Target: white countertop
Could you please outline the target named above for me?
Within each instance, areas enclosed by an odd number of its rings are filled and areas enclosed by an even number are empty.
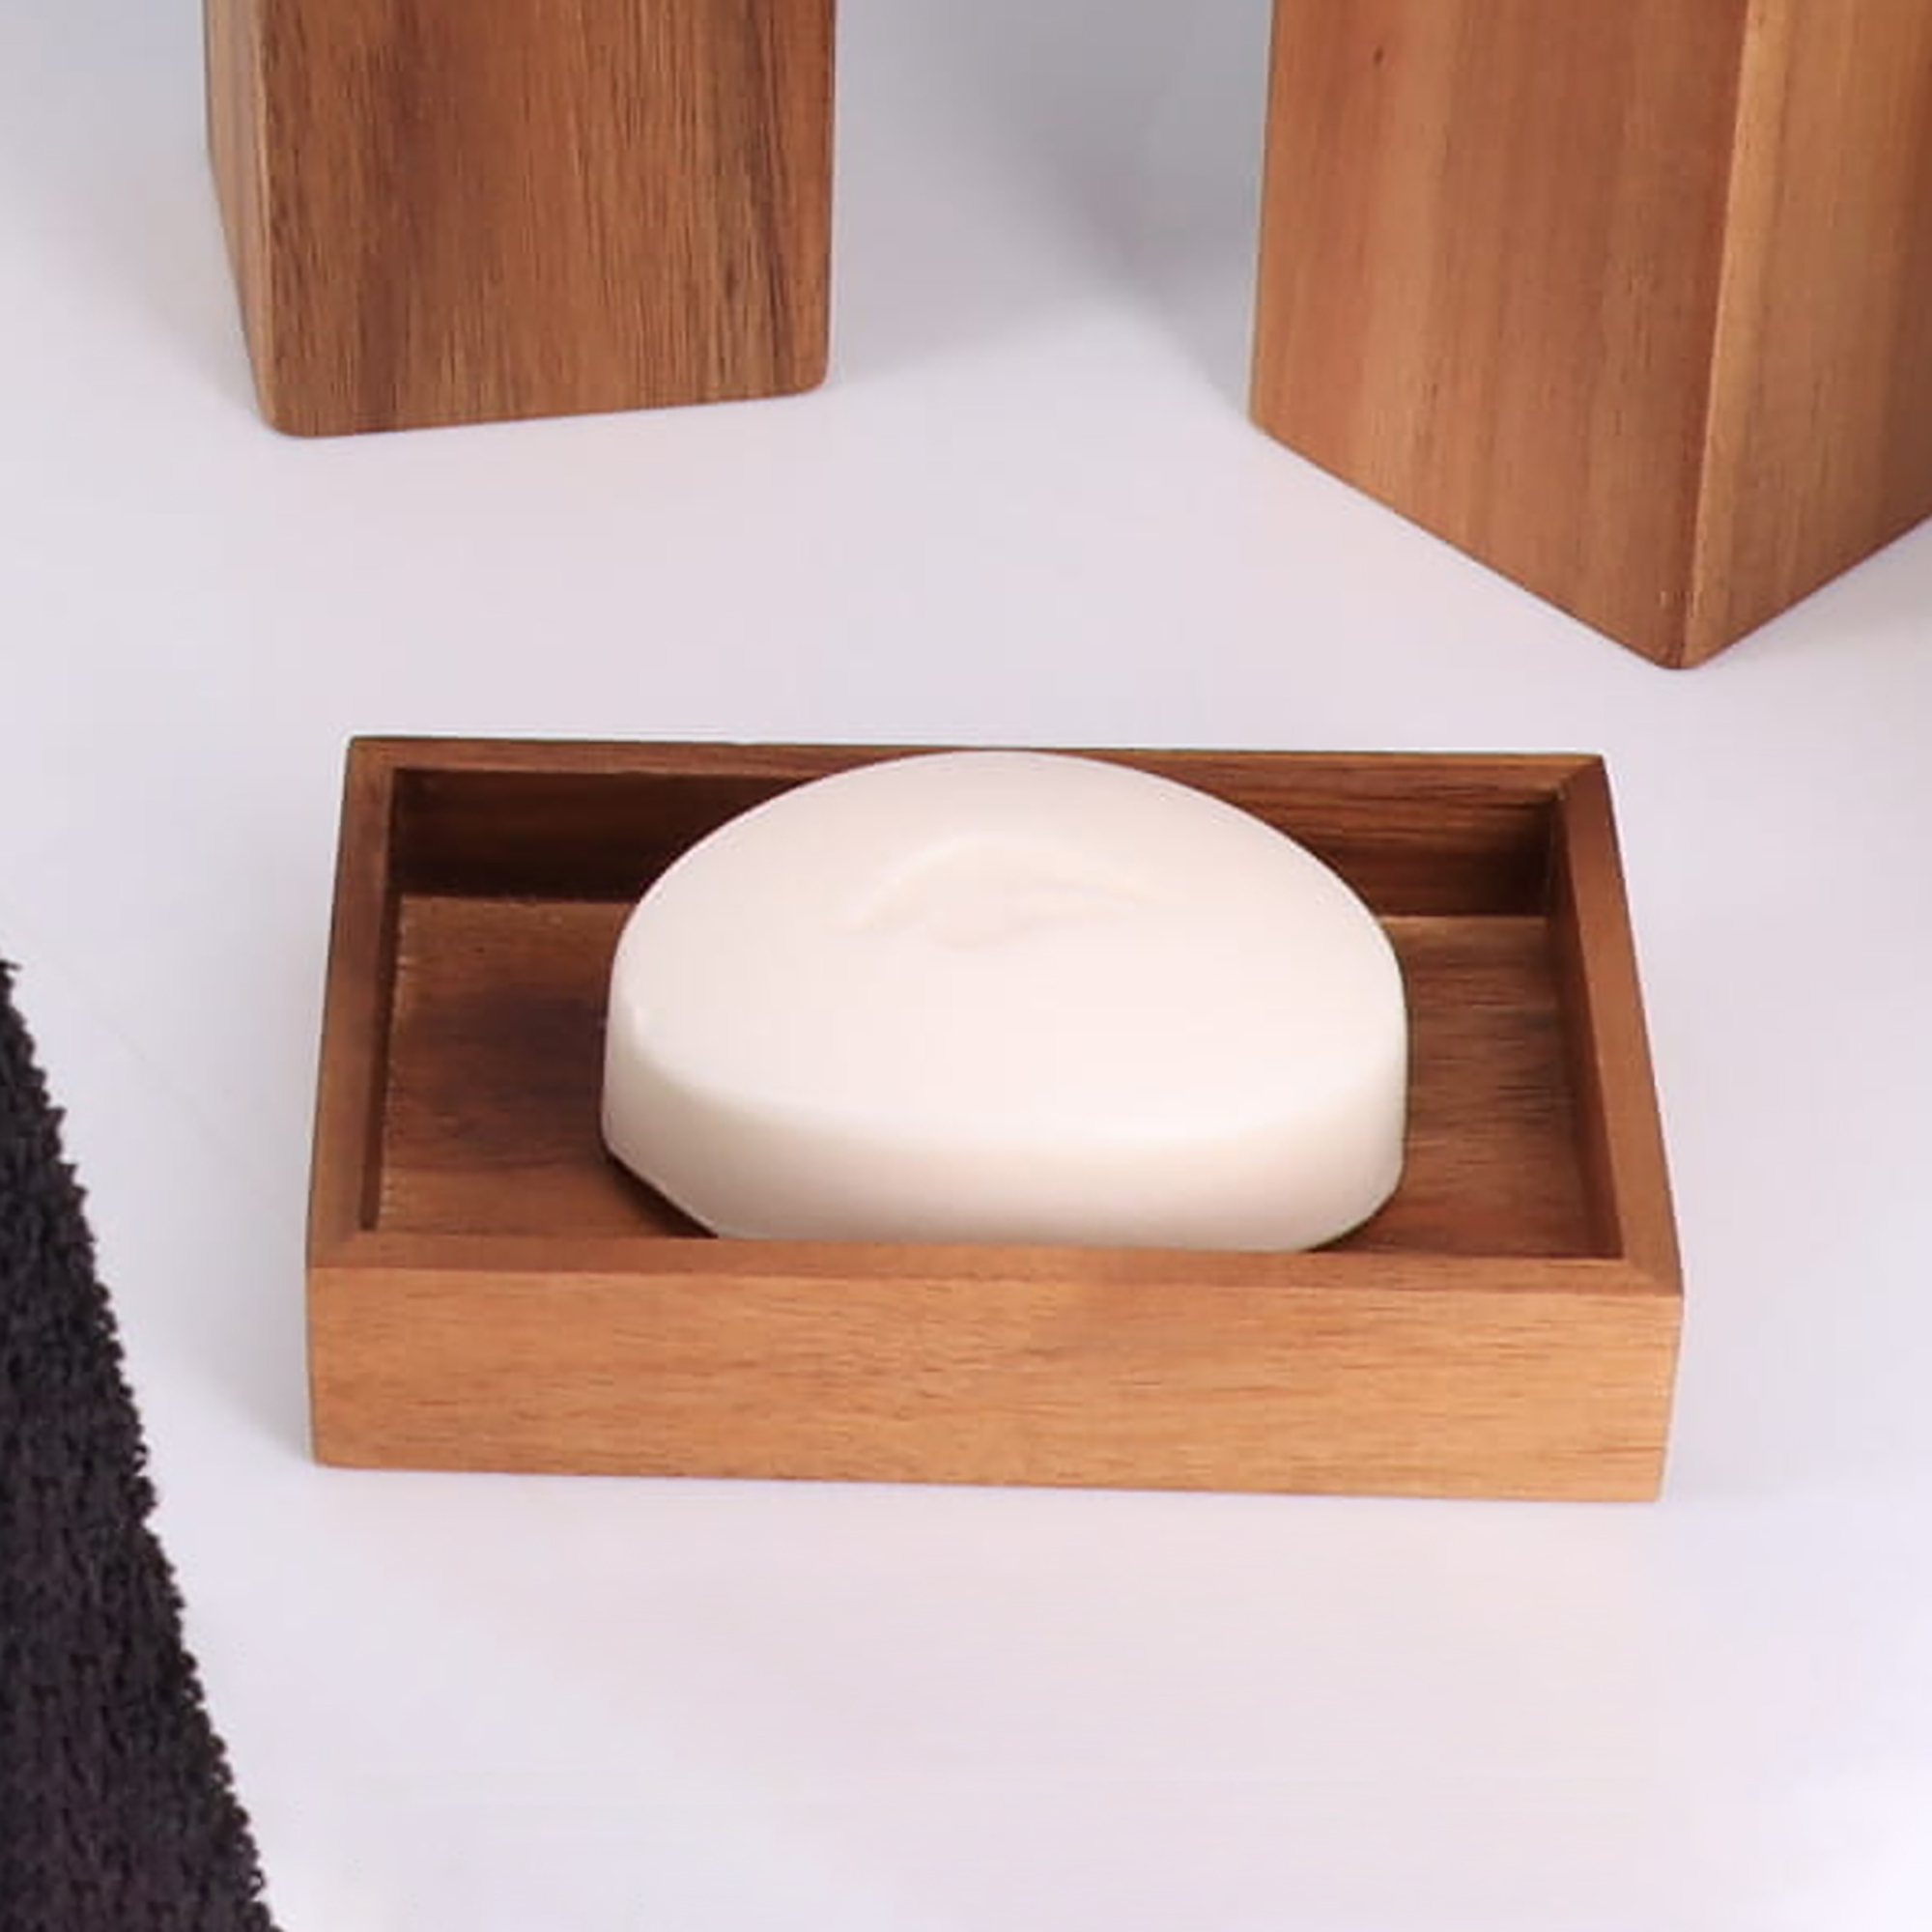
[[[201,146],[198,22],[189,1],[71,0],[0,14],[0,933],[87,1183],[209,1692],[253,1817],[284,1932],[706,1932],[833,1927],[878,1932],[1921,1932],[1932,1919],[1932,530],[1904,540],[1704,670],[1672,675],[1622,652],[1269,444],[1242,415],[1265,7],[1156,0],[851,0],[843,12],[838,339],[830,385],[783,403],[314,443],[282,440],[254,416]],[[1610,756],[1681,1221],[1690,1300],[1672,1474],[1659,1505],[1550,1507],[344,1474],[306,1459],[299,1268],[307,1143],[341,753],[355,731],[1204,746],[1598,749]]]

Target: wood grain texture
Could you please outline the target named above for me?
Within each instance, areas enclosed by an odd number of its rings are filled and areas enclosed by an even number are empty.
[[[271,422],[296,434],[326,434],[730,399],[796,390],[821,380],[827,352],[832,0],[496,0],[480,11],[466,0],[206,0],[211,145],[262,405]]]
[[[719,1279],[694,1271],[528,1273],[402,1269],[375,1282],[356,1269],[321,1268],[311,1282],[311,1350],[321,1455],[341,1463],[541,1471],[1638,1500],[1657,1491],[1676,1326],[1671,1301],[1632,1290],[1616,1263],[1576,1264],[1571,1275],[1525,1280],[1492,1265],[1465,1283],[1204,1283],[1179,1262],[1162,1279],[1129,1280],[1021,1259],[992,1277],[862,1272],[829,1282],[786,1271],[779,1255],[768,1271]]]
[[[1747,41],[1724,275],[1718,316],[1701,521],[1684,656],[1703,660],[1932,512],[1932,0],[1758,0]]]
[[[1256,420],[1302,452],[1571,612],[1663,664],[1704,659],[1932,509],[1932,383],[1912,327],[1932,290],[1925,174],[1932,136],[1932,0],[1277,0],[1253,396]]]
[[[1411,1122],[1404,1185],[1369,1227],[1319,1255],[716,1240],[607,1159],[596,1129],[603,1001],[617,926],[646,879],[745,797],[882,753],[874,748],[526,745],[390,741],[357,745],[348,774],[320,1091],[310,1237],[310,1364],[317,1452],[332,1462],[427,1466],[1570,1496],[1646,1495],[1661,1480],[1679,1318],[1678,1272],[1606,786],[1590,758],[1303,757],[1259,753],[1108,753],[1232,796],[1291,832],[1338,846],[1398,946],[1412,1010]],[[558,841],[547,889],[520,804]],[[1426,884],[1432,840],[1445,863]]]

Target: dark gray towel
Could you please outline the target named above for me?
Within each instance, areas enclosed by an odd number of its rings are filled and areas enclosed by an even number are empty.
[[[153,1503],[138,1415],[126,1380],[112,1311],[98,1278],[79,1188],[62,1155],[58,1122],[13,999],[13,973],[0,963],[0,1932],[270,1932],[256,1853],[183,1639],[180,1601],[169,1565],[147,1521]]]

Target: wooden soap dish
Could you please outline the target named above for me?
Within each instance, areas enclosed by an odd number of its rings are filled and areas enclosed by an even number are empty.
[[[435,1468],[1575,1498],[1644,1498],[1661,1483],[1682,1306],[1674,1230],[1605,773],[1592,756],[1094,753],[1198,785],[1291,832],[1341,871],[1386,923],[1405,965],[1413,1023],[1412,1115],[1405,1182],[1381,1215],[1333,1249],[1295,1255],[1037,1247],[735,1241],[709,1236],[607,1158],[597,1132],[605,985],[618,926],[643,887],[696,838],[777,790],[895,751],[889,748],[358,740],[349,754],[321,1065],[307,1264],[315,1452],[331,1463]]]

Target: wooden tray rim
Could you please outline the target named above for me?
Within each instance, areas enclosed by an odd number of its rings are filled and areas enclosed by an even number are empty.
[[[1037,1275],[1042,1255],[1056,1257],[1067,1281],[1094,1287],[1187,1280],[1190,1285],[1402,1293],[1494,1289],[1504,1293],[1681,1296],[1681,1268],[1605,762],[1590,753],[1345,752],[1066,747],[1071,753],[1172,770],[1194,763],[1386,785],[1451,781],[1554,807],[1556,838],[1574,876],[1605,881],[1605,889],[1575,893],[1579,982],[1600,1093],[1594,1125],[1604,1137],[1613,1237],[1606,1255],[1516,1256],[1345,1251],[1288,1254],[1176,1249],[757,1241],[657,1235],[590,1237],[400,1233],[366,1226],[356,1183],[379,1098],[384,1054],[344,1055],[337,1044],[385,1032],[386,1016],[376,997],[391,889],[383,838],[399,775],[411,771],[689,777],[713,760],[721,770],[777,775],[952,748],[939,745],[755,743],[731,740],[482,739],[361,735],[348,745],[319,1079],[307,1251],[309,1271],[410,1270],[495,1279],[584,1277],[871,1280],[986,1282],[1018,1272]]]

